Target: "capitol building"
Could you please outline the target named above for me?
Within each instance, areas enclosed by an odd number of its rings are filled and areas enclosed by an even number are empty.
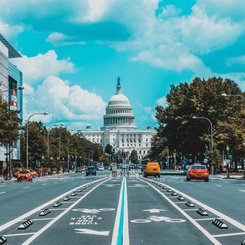
[[[104,124],[101,130],[93,130],[89,127],[85,130],[79,130],[83,135],[86,139],[94,143],[102,144],[103,149],[105,149],[106,145],[109,144],[115,149],[115,152],[122,151],[127,152],[130,154],[132,150],[136,150],[138,155],[139,160],[144,158],[148,153],[151,147],[152,138],[157,132],[150,127],[146,127],[148,128],[144,130],[137,129],[135,122],[135,118],[132,107],[129,100],[122,92],[122,88],[120,82],[120,78],[118,78],[118,81],[115,94],[111,97],[106,108],[106,113],[103,118],[104,120]]]

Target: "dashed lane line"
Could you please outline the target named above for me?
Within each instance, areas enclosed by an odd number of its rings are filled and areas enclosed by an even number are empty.
[[[105,180],[94,187],[86,193],[80,198],[70,206],[66,209],[63,212],[53,219],[53,220],[43,227],[37,232],[22,244],[23,245],[28,245],[32,242],[43,233],[47,230],[56,222],[60,219],[67,213],[75,206],[80,202],[88,195],[98,187],[110,179],[108,178],[105,179]]]
[[[24,187],[23,189],[28,189],[32,187],[26,186],[28,187]]]
[[[239,189],[240,192],[244,192],[245,194],[245,190]]]
[[[7,193],[5,192],[0,192],[0,195]]]
[[[58,201],[66,196],[82,187],[87,185],[88,183],[84,183],[86,184],[81,185],[70,190],[51,200],[50,201],[43,204],[22,215],[0,226],[0,232],[1,232],[6,229],[26,218],[36,213],[50,205],[51,205],[57,201]],[[101,178],[103,179],[96,180],[90,183],[96,183],[104,180],[108,178]],[[59,209],[54,209],[57,210]]]

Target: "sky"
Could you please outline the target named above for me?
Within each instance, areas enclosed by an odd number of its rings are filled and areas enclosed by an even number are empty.
[[[245,91],[245,0],[69,0],[0,0],[0,33],[21,53],[22,58],[10,60],[23,72],[24,82],[24,119],[36,112],[48,112],[49,116],[34,116],[32,120],[41,120],[48,126],[61,122],[71,129],[84,129],[88,126],[98,130],[103,124],[103,117],[108,100],[115,92],[117,77],[121,78],[123,93],[130,99],[138,128],[143,129],[149,126],[157,126],[155,116],[155,106],[160,105],[167,106],[165,98],[172,84],[176,85],[182,82],[191,82],[194,77],[208,78],[215,76],[232,79],[238,83],[240,88]]]

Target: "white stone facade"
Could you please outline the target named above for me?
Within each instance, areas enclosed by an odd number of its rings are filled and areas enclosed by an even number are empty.
[[[131,105],[127,97],[122,94],[122,90],[119,78],[118,82],[115,95],[111,97],[106,108],[106,113],[104,116],[104,126],[99,130],[92,130],[90,129],[78,131],[88,140],[94,143],[102,144],[103,149],[105,149],[106,145],[109,144],[117,151],[122,151],[131,153],[132,150],[136,150],[138,154],[138,158],[141,159],[145,157],[148,153],[151,147],[152,138],[156,133],[156,131],[150,128],[143,130],[139,130],[136,126],[134,120],[135,119]]]

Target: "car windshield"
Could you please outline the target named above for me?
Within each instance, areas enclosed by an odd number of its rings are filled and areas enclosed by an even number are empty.
[[[192,169],[206,169],[206,166],[200,165],[198,166],[192,166]]]
[[[95,169],[95,167],[93,166],[89,166],[88,169],[91,170]]]

